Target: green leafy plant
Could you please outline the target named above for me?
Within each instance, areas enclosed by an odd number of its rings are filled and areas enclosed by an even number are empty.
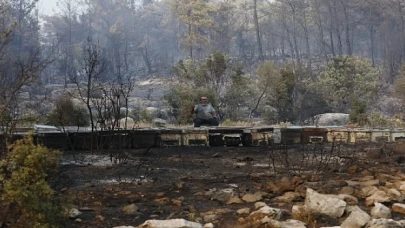
[[[6,159],[0,161],[0,178],[1,218],[0,224],[10,223],[10,227],[57,227],[58,215],[58,209],[51,201],[54,192],[53,191],[47,181],[51,175],[57,172],[61,152],[49,149],[43,146],[35,145],[31,136],[29,136],[21,140],[16,141],[11,147]]]
[[[63,126],[80,126],[78,127],[87,126],[90,124],[89,119],[89,115],[86,109],[75,104],[70,97],[64,95],[59,97],[54,106],[53,110],[48,117],[47,123],[52,125]]]

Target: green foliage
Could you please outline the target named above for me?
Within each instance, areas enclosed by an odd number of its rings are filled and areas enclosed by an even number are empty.
[[[239,109],[243,106],[249,105],[249,101],[253,94],[253,87],[254,85],[252,79],[247,77],[242,70],[242,68],[237,68],[231,76],[231,82],[222,100],[226,104],[226,108],[222,109],[221,110],[229,120],[235,121],[243,119],[242,114]]]
[[[357,124],[361,126],[368,124],[368,120],[366,112],[366,109],[367,107],[365,102],[358,99],[353,99],[350,113],[349,118],[351,122]]]
[[[384,115],[381,113],[372,113],[369,117],[369,125],[372,127],[403,127],[405,126],[405,122],[403,120],[403,115],[401,114],[397,114],[392,117],[388,117]]]
[[[378,81],[380,73],[379,69],[372,67],[371,60],[350,56],[343,56],[333,59],[328,65],[316,78],[316,82],[312,84],[312,89],[320,92],[320,93],[330,107],[334,109],[333,111],[343,112],[347,112],[351,105],[351,101],[355,98],[365,101],[369,101],[372,102],[377,93],[377,88],[379,81]]]
[[[221,92],[230,80],[231,75],[235,75],[235,71],[242,71],[238,67],[232,68],[229,63],[229,62],[224,54],[217,52],[215,52],[208,56],[206,60],[200,62],[189,59],[184,60],[180,60],[177,65],[172,68],[173,72],[179,80],[179,83],[184,86],[193,87],[203,87],[211,89],[219,96]]]
[[[195,47],[201,46],[209,42],[208,37],[204,36],[204,29],[212,27],[214,22],[210,16],[213,10],[208,3],[204,0],[190,0],[186,1],[182,0],[171,0],[170,5],[171,10],[176,17],[187,26],[186,32],[183,35],[181,40],[184,47],[189,50],[190,58],[193,58],[193,51]]]
[[[191,111],[195,104],[199,103],[200,96],[207,96],[211,104],[216,108],[217,100],[226,103],[231,111],[227,112],[231,119],[238,119],[234,109],[240,104],[246,103],[251,93],[249,90],[251,86],[251,80],[244,76],[242,67],[235,65],[231,65],[225,55],[218,52],[213,52],[205,61],[199,62],[188,59],[179,61],[177,65],[172,68],[173,72],[178,79],[179,83],[171,88],[171,90],[163,97],[167,100],[173,111],[172,115],[177,119],[179,123],[187,123],[191,122],[193,115]]]
[[[49,124],[59,126],[80,126],[80,127],[89,125],[89,115],[86,109],[74,104],[71,98],[65,95],[60,97],[55,104],[53,111],[49,114],[47,122]]]
[[[273,89],[274,93],[273,95],[275,99],[274,106],[278,112],[279,116],[278,121],[294,121],[294,114],[293,109],[294,103],[293,98],[293,94],[295,86],[295,74],[291,68],[280,69],[280,78],[275,82],[277,86]]]
[[[11,146],[11,150],[6,159],[0,162],[0,179],[1,207],[4,209],[2,213],[7,213],[8,219],[11,224],[10,227],[32,227],[36,228],[49,227],[57,227],[58,209],[52,204],[51,199],[53,195],[53,191],[47,182],[47,178],[56,173],[61,155],[59,151],[50,150],[45,147],[34,145],[32,137],[27,137],[16,142]]]
[[[293,110],[294,104],[293,95],[295,87],[295,74],[291,68],[287,67],[280,69],[273,64],[275,63],[267,61],[259,65],[257,72],[259,77],[259,81],[258,86],[259,87],[258,94],[265,95],[266,108],[258,108],[265,111],[264,118],[269,122],[291,121],[294,120]]]
[[[217,99],[214,92],[212,90],[204,88],[193,89],[188,87],[180,86],[175,86],[166,94],[165,94],[164,98],[169,104],[172,108],[172,116],[176,119],[178,123],[183,124],[191,123],[193,120],[193,116],[192,112],[194,105],[199,103],[200,97],[205,96],[208,98],[210,103],[216,108]]]
[[[395,95],[397,98],[401,100],[402,104],[402,106],[405,106],[405,65],[403,66],[402,67],[401,72],[397,77],[397,78],[394,83],[394,87]]]

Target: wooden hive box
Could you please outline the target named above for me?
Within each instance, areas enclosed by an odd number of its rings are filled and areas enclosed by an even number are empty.
[[[284,144],[297,144],[301,143],[302,127],[288,127],[286,128],[282,128],[280,129],[281,133],[281,143]]]
[[[349,130],[345,128],[329,128],[327,134],[327,141],[330,143],[343,143],[345,144],[349,142]]]
[[[159,132],[159,143],[160,147],[178,146],[182,146],[182,143],[183,133],[182,129],[160,129]]]
[[[328,129],[324,128],[314,127],[304,127],[303,129],[302,127],[301,143],[318,143],[327,142],[327,137]]]
[[[202,129],[193,128],[191,129],[184,129],[182,132],[182,145],[185,146],[208,146],[208,129],[206,129],[202,128]]]
[[[242,136],[242,144],[245,146],[256,146],[271,145],[273,142],[272,137],[274,129],[273,127],[257,127],[253,128],[249,128],[244,130]]]
[[[129,134],[131,143],[131,148],[135,149],[138,148],[143,148],[156,147],[160,146],[159,143],[159,137],[158,139],[159,130],[146,128],[148,129],[137,129],[131,130]]]

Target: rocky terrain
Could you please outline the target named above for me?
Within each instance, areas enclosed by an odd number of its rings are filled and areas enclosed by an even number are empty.
[[[311,161],[318,161],[309,165],[304,165],[302,160],[297,158],[307,156],[311,153],[299,147],[278,151],[268,148],[215,148],[203,147],[159,148],[148,150],[114,152],[111,156],[107,154],[80,155],[66,154],[58,178],[53,181],[59,199],[66,208],[66,215],[69,219],[65,227],[218,227],[222,228],[255,227],[405,227],[405,169],[401,150],[384,152],[385,156],[375,157],[375,148],[366,153],[362,146],[341,146],[333,156],[326,149],[322,157],[312,156]],[[287,159],[276,159],[279,155],[288,153]],[[337,160],[335,156],[340,156],[337,163],[332,161]],[[285,161],[291,161],[288,167]]]

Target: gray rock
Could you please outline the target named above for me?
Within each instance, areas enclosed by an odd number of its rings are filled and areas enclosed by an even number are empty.
[[[203,228],[203,225],[199,223],[188,221],[184,219],[171,219],[167,220],[148,220],[146,221],[142,224],[136,227],[139,228]]]
[[[391,210],[386,206],[382,204],[377,202],[377,203],[373,204],[376,205],[372,208],[371,212],[371,216],[373,219],[376,218],[381,218],[390,219],[392,217],[391,212]]]
[[[214,225],[212,223],[208,223],[204,225],[204,228],[214,228]]]
[[[341,228],[360,228],[365,226],[370,220],[371,219],[369,215],[358,207],[356,206],[355,206],[350,214],[341,225]]]
[[[220,190],[214,190],[214,191],[211,195],[211,200],[215,201],[215,200],[220,202],[224,203],[224,204],[228,202],[228,201],[233,195],[234,194],[233,189],[222,189]]]
[[[317,214],[321,214],[334,218],[340,218],[343,214],[345,210],[347,203],[344,201],[336,197],[332,197],[328,195],[326,195],[320,194],[314,191],[313,189],[307,188],[305,201],[305,205],[311,213]]]
[[[124,207],[123,207],[122,211],[127,214],[135,214],[139,209],[135,204],[131,204],[129,205],[128,205]]]
[[[240,208],[242,209],[239,209],[235,212],[239,215],[248,215],[250,212],[250,208]]]
[[[261,215],[269,217],[269,218],[278,220],[280,219],[282,215],[282,211],[280,209],[274,208],[267,206],[263,206],[265,207],[262,207],[258,210],[251,213],[250,214],[249,216]]]
[[[366,205],[369,206],[374,205],[374,203],[379,202],[377,203],[386,202],[390,202],[390,198],[387,195],[385,191],[379,190],[375,192],[370,196],[366,198]]]
[[[78,217],[78,216],[82,214],[82,212],[81,212],[77,209],[76,208],[72,208],[69,212],[69,218],[74,219]]]
[[[404,227],[402,223],[398,221],[396,221],[392,219],[378,218],[380,219],[373,219],[370,221],[368,223],[366,227],[369,228],[402,228]]]
[[[341,113],[323,113],[325,114],[321,114],[314,116],[313,121],[309,121],[308,124],[311,124],[321,126],[345,126],[349,121],[349,114]]]

